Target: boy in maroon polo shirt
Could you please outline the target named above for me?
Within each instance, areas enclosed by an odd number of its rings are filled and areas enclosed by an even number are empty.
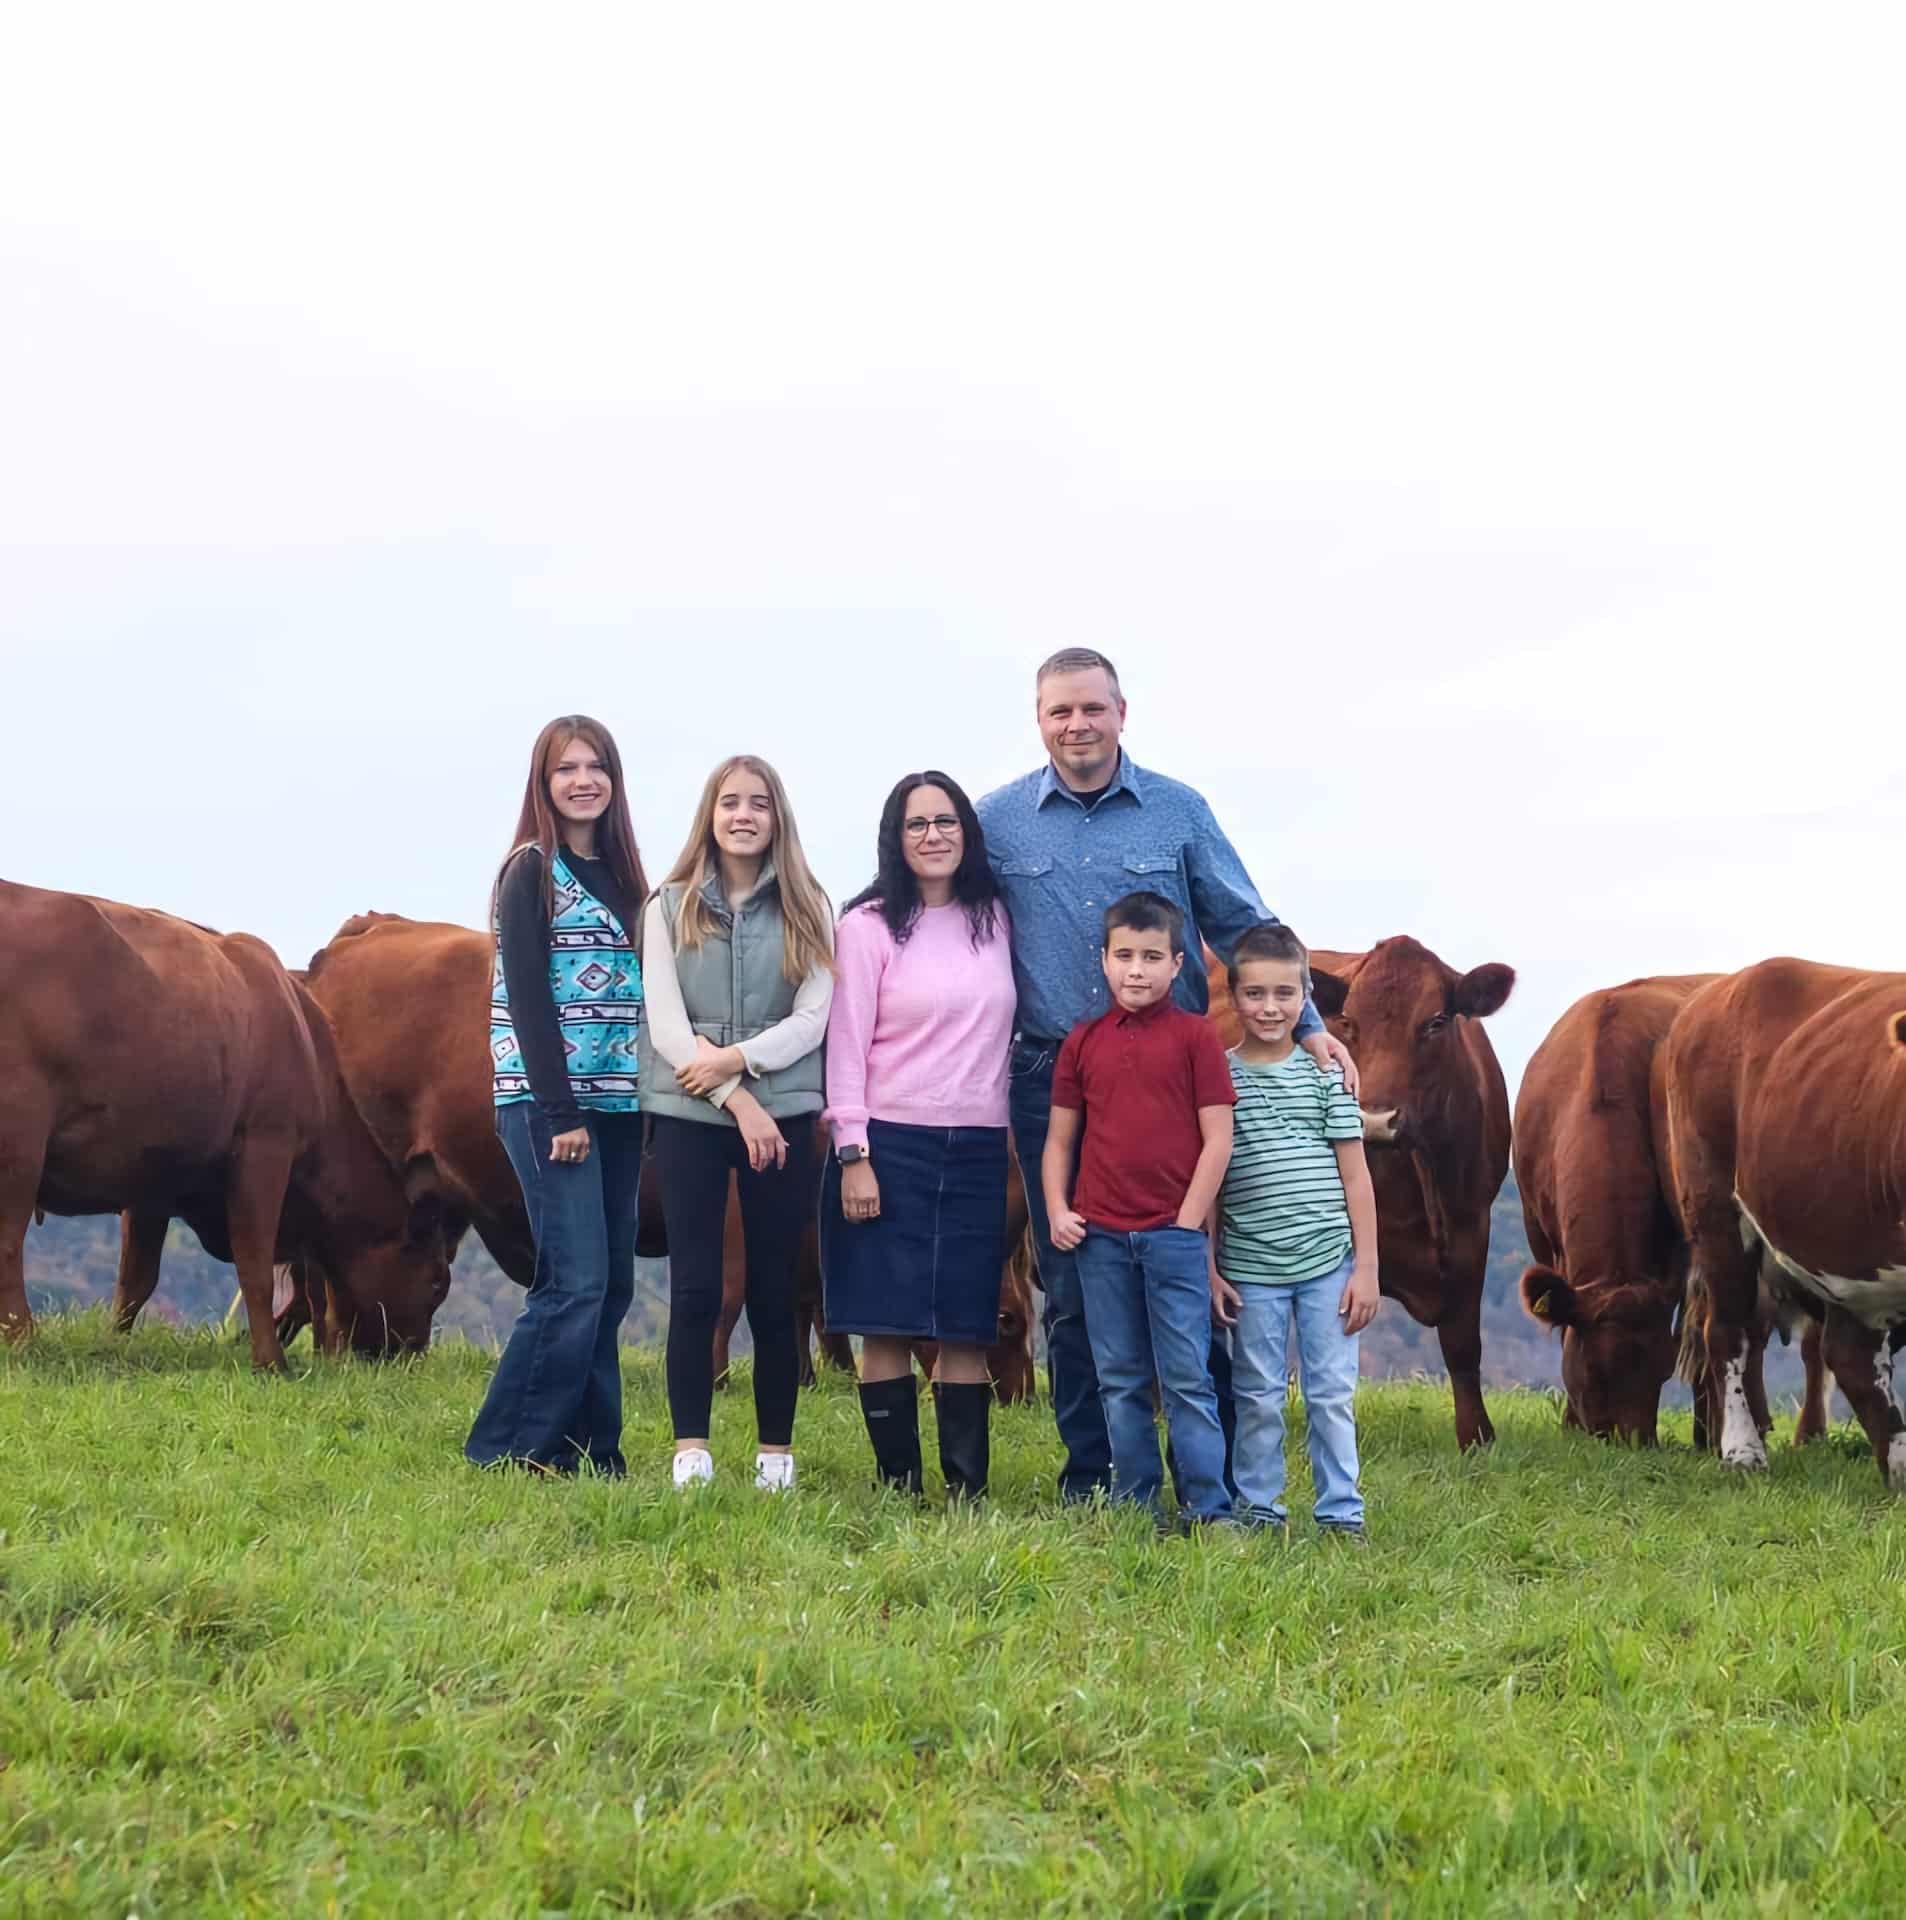
[[[1076,1253],[1090,1341],[1111,1445],[1114,1500],[1159,1509],[1163,1477],[1152,1403],[1153,1377],[1161,1387],[1186,1518],[1230,1525],[1232,1502],[1224,1484],[1224,1443],[1209,1366],[1211,1314],[1205,1222],[1229,1164],[1235,1093],[1223,1048],[1210,1024],[1175,1005],[1170,988],[1185,959],[1180,909],[1157,893],[1137,892],[1106,909],[1102,963],[1114,1005],[1104,1014],[1073,1029],[1060,1052],[1054,1072],[1051,1123],[1040,1170],[1055,1247]]]

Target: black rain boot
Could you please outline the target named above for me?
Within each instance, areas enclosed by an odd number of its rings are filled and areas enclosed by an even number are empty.
[[[944,1383],[937,1385],[940,1460],[949,1504],[974,1503],[987,1494],[990,1459],[989,1420],[993,1389],[990,1383]]]
[[[902,1377],[859,1385],[862,1412],[875,1456],[880,1484],[919,1497],[924,1487],[919,1433],[916,1379],[911,1371]]]

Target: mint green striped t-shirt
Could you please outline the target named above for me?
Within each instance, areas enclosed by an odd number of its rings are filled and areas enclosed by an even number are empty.
[[[1352,1234],[1333,1142],[1362,1137],[1361,1115],[1336,1066],[1326,1070],[1300,1047],[1280,1063],[1250,1066],[1232,1052],[1227,1057],[1236,1094],[1233,1152],[1219,1198],[1219,1271],[1232,1283],[1293,1284],[1321,1277],[1340,1264],[1352,1251]]]

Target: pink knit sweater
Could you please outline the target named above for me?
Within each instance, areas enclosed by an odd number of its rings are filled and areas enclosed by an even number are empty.
[[[867,1143],[867,1119],[936,1127],[1006,1127],[1008,1120],[1008,1058],[1016,1011],[1007,922],[1002,907],[994,937],[975,951],[965,910],[956,904],[922,911],[905,943],[897,947],[877,909],[870,904],[844,915],[835,939],[838,972],[826,1040],[828,1116],[836,1146]]]

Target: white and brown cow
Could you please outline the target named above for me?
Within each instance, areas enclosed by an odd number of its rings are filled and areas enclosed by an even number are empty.
[[[1906,1421],[1891,1388],[1892,1361],[1906,1322],[1906,974],[1882,974],[1782,958],[1759,963],[1700,990],[1678,1017],[1666,1041],[1667,1103],[1675,1203],[1707,1301],[1706,1359],[1721,1396],[1721,1459],[1732,1466],[1764,1468],[1768,1455],[1748,1396],[1751,1333],[1763,1284],[1780,1307],[1824,1319],[1824,1358],[1867,1433],[1882,1472],[1895,1490],[1906,1491]]]

